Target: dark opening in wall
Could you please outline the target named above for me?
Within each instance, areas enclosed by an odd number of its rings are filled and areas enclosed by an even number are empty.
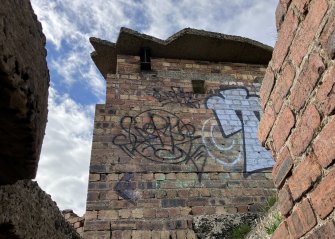
[[[140,57],[141,71],[150,71],[151,69],[151,61],[150,56],[151,58],[151,53],[150,48],[144,47],[143,46],[140,50]]]
[[[204,85],[204,81],[200,80],[192,80],[193,93],[198,94],[204,94],[205,92]]]
[[[14,226],[8,223],[3,223],[5,224],[0,224],[0,239],[20,239],[19,237],[15,235],[14,231]]]

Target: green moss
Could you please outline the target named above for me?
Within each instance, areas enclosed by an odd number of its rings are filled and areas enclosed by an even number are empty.
[[[236,227],[232,229],[232,238],[235,239],[241,239],[245,238],[245,237],[251,230],[251,226],[247,224],[241,224]]]

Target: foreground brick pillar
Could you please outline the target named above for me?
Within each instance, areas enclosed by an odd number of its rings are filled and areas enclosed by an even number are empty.
[[[278,37],[271,62],[268,67],[266,76],[261,89],[261,98],[264,114],[260,124],[266,126],[259,129],[259,139],[266,147],[270,148],[275,156],[276,163],[273,169],[273,180],[279,191],[279,209],[286,218],[272,238],[281,238],[284,234],[288,238],[334,238],[335,233],[334,220],[335,194],[335,169],[334,165],[335,155],[335,64],[334,60],[335,46],[335,2],[329,0],[293,1],[281,0],[278,5],[276,15],[277,19]]]
[[[47,119],[47,113],[49,78],[49,74],[46,60],[45,37],[42,32],[42,27],[33,11],[31,4],[29,0],[2,0],[0,10],[0,123],[0,185],[6,184],[10,184],[22,179],[31,179],[35,178],[43,140]]]

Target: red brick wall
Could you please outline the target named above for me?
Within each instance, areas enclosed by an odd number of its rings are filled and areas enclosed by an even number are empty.
[[[216,63],[166,59],[152,59],[152,72],[140,72],[139,56],[118,56],[117,74],[107,76],[106,104],[97,106],[91,160],[89,186],[85,219],[85,238],[166,238],[196,238],[192,228],[192,217],[200,215],[255,212],[260,211],[260,206],[267,198],[275,193],[270,172],[265,166],[273,166],[273,161],[270,154],[261,147],[257,139],[257,127],[258,121],[253,113],[247,117],[245,108],[256,108],[252,111],[260,111],[260,105],[251,105],[258,100],[257,96],[266,66],[225,63]],[[245,149],[243,149],[242,131],[238,130],[229,137],[224,138],[211,105],[208,109],[204,106],[216,100],[223,101],[218,95],[221,90],[227,95],[226,103],[240,105],[243,119],[255,124],[250,126],[245,122]],[[204,80],[205,94],[193,94],[192,80]],[[255,144],[251,136],[254,131],[259,148],[250,151],[249,145]],[[236,101],[228,99],[235,93],[241,93]],[[214,140],[224,149],[220,150],[213,144]],[[232,116],[239,120],[234,110]],[[251,160],[256,155],[257,164]],[[271,162],[265,160],[268,153]],[[250,98],[245,95],[248,91]]]
[[[334,166],[335,152],[335,68],[334,64],[335,36],[334,32],[335,20],[335,2],[330,0],[280,0],[276,14],[278,37],[272,59],[267,69],[260,94],[264,113],[260,123],[259,137],[263,145],[271,149],[276,161],[272,174],[274,182],[279,191],[279,208],[285,219],[283,223],[274,234],[273,238],[283,238],[282,235],[288,235],[284,238],[335,238],[334,214],[335,200],[335,170]]]

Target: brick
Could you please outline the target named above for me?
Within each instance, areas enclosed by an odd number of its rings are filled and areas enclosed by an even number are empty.
[[[162,230],[164,225],[164,222],[163,221],[155,220],[145,220],[147,221],[142,221],[139,223],[138,223],[137,227],[141,229],[142,230]]]
[[[270,106],[268,106],[266,110],[262,116],[261,120],[259,124],[258,131],[258,138],[263,146],[264,146],[271,129],[274,123],[275,119],[275,113],[272,107]]]
[[[335,11],[331,11],[331,14],[321,34],[319,39],[321,44],[322,48],[325,49],[328,55],[331,59],[334,59],[335,53],[335,30],[334,32],[335,26]]]
[[[187,198],[189,195],[189,189],[181,189],[183,190],[178,190],[178,197],[185,198]]]
[[[164,181],[166,179],[165,174],[161,173],[155,173],[154,175],[154,179],[160,181]]]
[[[97,211],[86,211],[85,214],[85,221],[87,221],[97,219]]]
[[[99,181],[100,179],[100,174],[90,174],[89,177],[89,181]]]
[[[293,156],[301,156],[302,154],[310,143],[313,138],[313,136],[316,131],[320,125],[321,119],[318,111],[315,107],[314,105],[309,105],[303,114],[300,121],[299,122],[297,127],[294,132],[293,132],[290,140],[291,146],[291,152]]]
[[[293,202],[289,188],[286,184],[279,192],[278,195],[278,208],[282,215],[286,215],[290,212],[293,207]]]
[[[272,171],[273,181],[276,187],[279,188],[282,183],[291,170],[293,166],[293,162],[289,153],[288,149],[285,147],[278,156],[277,160],[274,166]]]
[[[276,25],[277,31],[279,30],[281,25],[284,20],[285,16],[286,15],[290,0],[280,0],[278,3],[275,14],[276,18]]]
[[[335,169],[333,169],[326,177],[322,179],[322,180],[316,188],[311,194],[311,199],[312,205],[316,213],[323,219],[332,212],[335,207]]]
[[[176,174],[174,173],[170,173],[166,174],[166,179],[171,180],[177,179],[176,178]]]
[[[132,217],[137,218],[143,218],[143,209],[141,208],[137,208],[133,210],[132,211]]]
[[[100,231],[92,231],[94,232],[89,231],[85,231],[85,239],[109,239],[111,238],[110,231],[104,231],[106,232]]]
[[[208,199],[199,197],[200,198],[191,198],[187,200],[187,206],[203,206],[208,205]]]
[[[330,70],[329,70],[325,76],[323,81],[317,92],[316,98],[320,109],[322,113],[326,116],[333,114],[334,114],[335,104],[335,65],[333,65]]]
[[[161,239],[170,239],[170,232],[168,231],[161,231]]]
[[[321,169],[320,165],[316,162],[316,158],[314,154],[310,154],[312,155],[307,156],[295,169],[292,174],[292,176],[288,179],[288,183],[292,196],[293,199],[296,200],[302,196],[302,194],[306,192],[321,175]]]
[[[321,166],[325,168],[333,162],[335,158],[335,146],[334,148],[335,142],[335,117],[333,117],[330,121],[322,130],[319,134],[314,143],[313,148],[316,155]]]
[[[309,2],[311,1],[309,0],[293,0],[292,3],[298,10],[302,15],[306,10],[307,10]]]
[[[319,227],[310,234],[306,239],[334,239],[335,237],[335,226],[334,221],[329,221]]]
[[[191,208],[187,207],[182,208],[180,209],[180,213],[178,213],[182,216],[186,216],[190,215],[191,212]]]
[[[203,215],[205,211],[204,207],[200,206],[194,206],[196,207],[192,207],[191,214],[194,215]]]
[[[122,237],[120,238],[125,239],[131,239],[132,231],[130,230],[126,230],[122,231]]]
[[[175,223],[176,229],[184,229],[188,228],[187,220],[176,220]]]
[[[157,239],[155,238],[160,239],[161,237],[161,232],[159,231],[152,231],[151,234],[151,238],[153,239]]]
[[[303,67],[302,71],[297,80],[291,91],[292,93],[289,99],[294,110],[300,110],[308,99],[318,80],[325,69],[322,58],[316,53],[312,53],[314,54],[310,55],[308,60]]]
[[[277,80],[271,96],[271,99],[273,106],[274,111],[277,113],[279,112],[286,97],[293,83],[293,82],[295,75],[295,69],[291,63],[287,63],[289,64],[286,64],[280,76]]]
[[[120,230],[114,230],[116,231],[112,231],[112,237],[110,238],[115,239],[123,238],[122,235],[122,231]]]
[[[328,6],[327,0],[313,0],[309,6],[308,13],[306,17],[302,23],[301,22],[301,27],[297,34],[291,47],[292,51],[291,52],[291,57],[293,61],[296,65],[300,65],[303,58],[306,54],[309,47],[314,37],[327,10]]]
[[[101,219],[110,219],[108,220],[114,219],[118,219],[119,217],[118,211],[116,210],[100,210],[98,213],[98,218]]]
[[[284,223],[283,221],[275,231],[272,236],[271,239],[288,239],[290,238],[286,223],[284,220]]]
[[[133,230],[137,228],[136,226],[136,222],[133,220],[129,220],[129,219],[127,220],[117,220],[112,222],[110,226],[112,230]],[[86,231],[86,228],[85,229]]]
[[[199,188],[200,196],[205,197],[210,197],[211,196],[210,191],[209,189],[205,188],[201,188],[200,190]]]
[[[291,108],[286,107],[281,113],[278,117],[274,127],[273,126],[272,134],[274,146],[276,151],[279,151],[280,149],[284,144],[289,135],[291,130],[293,127],[295,123],[295,119],[294,115],[290,109]]]
[[[163,199],[161,202],[161,204],[163,208],[172,207],[184,207],[185,205],[185,201],[186,203],[185,199]]]
[[[145,239],[150,239],[151,237],[151,231],[146,231],[148,230],[142,232],[142,238]]]
[[[89,191],[87,195],[87,201],[98,201],[99,199],[99,192],[91,191]]]
[[[131,215],[131,210],[129,209],[120,209],[122,210],[118,210],[119,217],[122,219],[126,219],[131,217],[132,213]]]
[[[177,239],[185,239],[186,237],[187,231],[185,230],[177,230],[176,235],[177,233]]]
[[[181,215],[181,209],[179,208],[169,208],[169,216],[170,218],[177,217]]]
[[[169,216],[169,210],[165,209],[157,209],[156,213],[156,217],[159,218],[168,218]]]
[[[154,209],[148,208],[144,208],[143,211],[143,217],[146,218],[155,218],[156,216],[156,210]]]
[[[110,222],[108,221],[98,220],[100,221],[91,221],[85,222],[85,231],[97,231],[110,230]]]
[[[187,235],[186,239],[197,239],[197,237],[194,231],[193,230],[189,230],[187,231]]]
[[[141,231],[133,230],[132,233],[132,239],[144,239],[142,236],[142,235]]]
[[[263,109],[264,110],[267,103],[269,97],[273,88],[275,81],[275,77],[273,72],[270,67],[268,67],[266,72],[261,86],[260,93],[261,105]]]
[[[299,204],[297,206],[293,211],[291,215],[287,219],[287,223],[290,234],[293,239],[297,239],[304,235],[305,234],[315,226],[317,222],[312,208],[310,204],[308,199],[306,198]]]
[[[290,46],[293,40],[296,30],[298,26],[298,19],[296,15],[294,14],[293,10],[288,10],[284,21],[281,26],[280,30],[278,33],[278,39],[275,45],[275,46],[272,57],[272,62],[273,70],[277,72],[280,68],[288,52]]]

